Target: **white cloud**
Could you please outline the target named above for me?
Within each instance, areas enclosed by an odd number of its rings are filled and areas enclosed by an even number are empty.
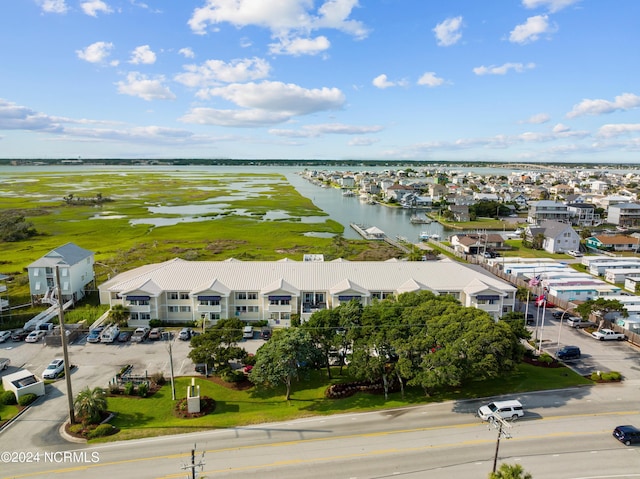
[[[257,108],[262,110],[287,112],[291,115],[304,115],[326,110],[335,110],[341,108],[345,101],[344,94],[336,88],[306,89],[294,84],[287,84],[280,82],[264,82],[258,83],[253,82],[242,84],[237,83],[222,87],[209,89],[209,95],[218,96],[232,102],[241,107],[248,108]]]
[[[194,108],[178,120],[188,123],[206,125],[212,125],[232,127],[257,127],[270,125],[284,122],[290,119],[291,116],[285,112],[277,112],[254,109],[246,110],[222,110],[210,108]]]
[[[77,56],[81,59],[91,63],[100,63],[104,62],[109,55],[114,46],[111,42],[95,42],[84,49],[76,51]]]
[[[283,129],[272,129],[268,132],[276,136],[293,137],[297,138],[304,137],[316,137],[328,134],[332,134],[359,135],[378,132],[382,130],[383,126],[364,126],[348,125],[337,123],[328,124],[306,125],[299,130]]]
[[[505,64],[498,66],[493,65],[489,66],[482,66],[473,68],[473,72],[477,75],[481,76],[490,74],[493,75],[503,75],[507,73],[511,70],[520,73],[526,70],[535,68],[535,63],[522,64],[524,63],[505,63]]]
[[[608,138],[620,136],[628,134],[640,132],[640,124],[636,123],[637,124],[606,124],[601,127],[598,132],[598,136]]]
[[[579,104],[575,105],[571,111],[566,114],[567,118],[573,118],[585,115],[599,115],[614,112],[618,110],[626,111],[640,106],[640,96],[630,93],[624,93],[615,97],[614,102],[601,99],[584,99]]]
[[[126,81],[117,82],[118,93],[139,97],[147,101],[156,100],[172,100],[176,98],[174,94],[163,83],[165,80],[163,76],[156,77],[155,79],[150,79],[145,75],[135,72],[130,72],[127,76]]]
[[[385,89],[390,87],[401,86],[407,86],[407,80],[390,81],[386,74],[381,74],[376,77],[372,80],[372,84],[378,88]]]
[[[419,78],[418,83],[420,85],[424,85],[430,87],[434,87],[442,85],[444,83],[444,79],[440,78],[436,76],[435,72],[426,72]]]
[[[393,82],[389,81],[386,74],[381,74],[373,79],[372,84],[378,88],[383,89],[395,86],[396,84]]]
[[[443,46],[451,46],[458,42],[462,36],[460,30],[462,26],[462,15],[457,17],[448,18],[440,23],[433,29],[438,45]]]
[[[570,128],[563,124],[559,123],[555,125],[552,130],[555,133],[564,133],[570,131]]]
[[[299,115],[306,115],[322,111],[340,109],[344,103],[345,99],[343,93],[337,88],[305,89],[297,85],[266,81],[258,83],[233,84],[208,90],[208,96],[218,96],[243,108],[239,110],[223,110],[207,108],[194,108],[180,120],[190,123],[210,124],[245,127],[258,126],[281,123]]]
[[[301,38],[287,39],[281,38],[279,42],[270,44],[270,53],[275,54],[286,54],[295,56],[306,55],[314,55],[327,50],[330,48],[330,41],[324,36],[319,36],[315,38]]]
[[[58,127],[51,117],[35,111],[29,108],[12,103],[0,98],[0,130],[32,130],[36,131],[47,130],[49,131]]]
[[[43,12],[48,13],[58,13],[60,14],[68,12],[68,7],[65,2],[65,0],[37,0],[38,6],[39,4]]]
[[[190,87],[200,87],[200,88],[218,85],[222,83],[232,83],[263,79],[269,75],[270,69],[269,63],[263,59],[254,57],[250,59],[236,59],[229,62],[228,63],[220,60],[208,60],[200,65],[188,65],[184,66],[185,72],[175,76],[175,80]],[[206,97],[207,92],[200,92]]]
[[[532,9],[540,7],[547,7],[550,12],[553,13],[563,9],[571,5],[576,3],[581,0],[522,0],[522,5],[526,8]]]
[[[356,137],[351,139],[347,142],[348,146],[369,146],[373,144],[377,143],[380,141],[378,138],[370,137]]]
[[[358,0],[327,0],[314,12],[314,2],[309,0],[280,0],[276,2],[270,2],[262,0],[206,0],[205,6],[195,9],[188,23],[193,32],[197,34],[205,34],[209,26],[224,23],[229,23],[239,28],[250,26],[257,26],[271,30],[273,38],[282,39],[304,36],[315,30],[322,29],[334,29],[345,32],[359,39],[367,37],[368,31],[362,23],[349,18],[353,10],[358,4]]]
[[[195,54],[191,48],[187,47],[183,48],[182,48],[177,52],[182,55],[186,58],[194,58],[195,56]]]
[[[85,14],[95,17],[97,17],[98,12],[104,13],[108,14],[114,12],[106,3],[101,0],[92,0],[90,1],[82,2],[80,5]]]
[[[155,63],[156,59],[156,54],[151,50],[149,45],[143,45],[135,48],[132,53],[130,58],[129,63],[136,64],[151,64]]]
[[[518,43],[523,44],[535,41],[537,41],[542,34],[555,32],[557,28],[550,26],[547,15],[539,15],[537,16],[529,17],[525,23],[517,26],[510,32],[509,40],[514,43]]]
[[[544,113],[538,113],[521,122],[521,123],[536,124],[540,124],[548,122],[550,120],[550,116],[548,114]]]

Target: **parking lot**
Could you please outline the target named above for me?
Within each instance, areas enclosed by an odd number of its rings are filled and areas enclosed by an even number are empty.
[[[77,367],[71,372],[75,391],[87,385],[106,387],[111,379],[126,365],[134,365],[133,374],[152,374],[162,371],[168,379],[170,375],[172,361],[175,377],[195,374],[193,362],[187,357],[190,350],[189,341],[179,341],[175,330],[172,341],[148,340],[141,343],[128,342],[122,343],[88,343],[85,334],[68,346],[69,360],[70,364]],[[8,357],[12,363],[2,374],[9,374],[21,369],[28,369],[39,377],[53,358],[62,358],[63,352],[62,347],[45,346],[42,342],[36,343],[14,342],[10,340],[0,344],[0,357]],[[264,340],[250,339],[240,343],[248,352],[255,353]]]

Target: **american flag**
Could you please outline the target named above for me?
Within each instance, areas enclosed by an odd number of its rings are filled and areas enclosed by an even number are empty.
[[[533,286],[531,287],[538,286],[540,283],[540,275],[538,275],[530,279],[529,284],[529,286]]]

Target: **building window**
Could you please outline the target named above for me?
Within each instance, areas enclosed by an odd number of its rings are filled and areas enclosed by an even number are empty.
[[[188,300],[190,299],[189,294],[190,293],[181,292],[179,295],[181,300]]]
[[[259,307],[257,306],[248,306],[247,308],[247,312],[252,313],[258,313],[259,311]]]
[[[270,301],[269,299],[269,304],[274,305],[290,305],[290,300],[288,299],[271,299]]]
[[[200,305],[207,306],[219,306],[220,304],[220,300],[200,300],[199,303]]]
[[[168,312],[171,313],[175,313],[179,312],[179,307],[177,306],[168,306]]]
[[[179,295],[178,292],[168,292],[167,295],[169,300],[177,300],[179,299]]]
[[[236,306],[235,309],[236,314],[243,314],[247,312],[247,307],[245,306]]]
[[[189,306],[180,306],[180,312],[185,313],[191,312],[191,307]]]
[[[257,300],[258,298],[258,293],[256,292],[248,292],[247,295],[247,299],[250,300]]]
[[[236,300],[246,300],[247,298],[247,293],[245,292],[238,292],[235,294]]]

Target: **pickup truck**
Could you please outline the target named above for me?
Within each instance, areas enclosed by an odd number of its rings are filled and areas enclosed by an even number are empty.
[[[578,317],[570,317],[566,319],[566,325],[573,328],[578,328],[595,327],[596,323],[589,321],[583,320],[582,318]]]
[[[149,333],[149,328],[145,327],[138,327],[134,332],[131,337],[131,341],[134,342],[143,342],[148,337]]]
[[[0,358],[0,370],[3,370],[7,368],[10,364],[10,359],[6,358]]]
[[[621,341],[626,339],[626,336],[622,333],[618,333],[610,329],[602,329],[591,333],[592,337],[601,341],[610,340],[617,340]]]

